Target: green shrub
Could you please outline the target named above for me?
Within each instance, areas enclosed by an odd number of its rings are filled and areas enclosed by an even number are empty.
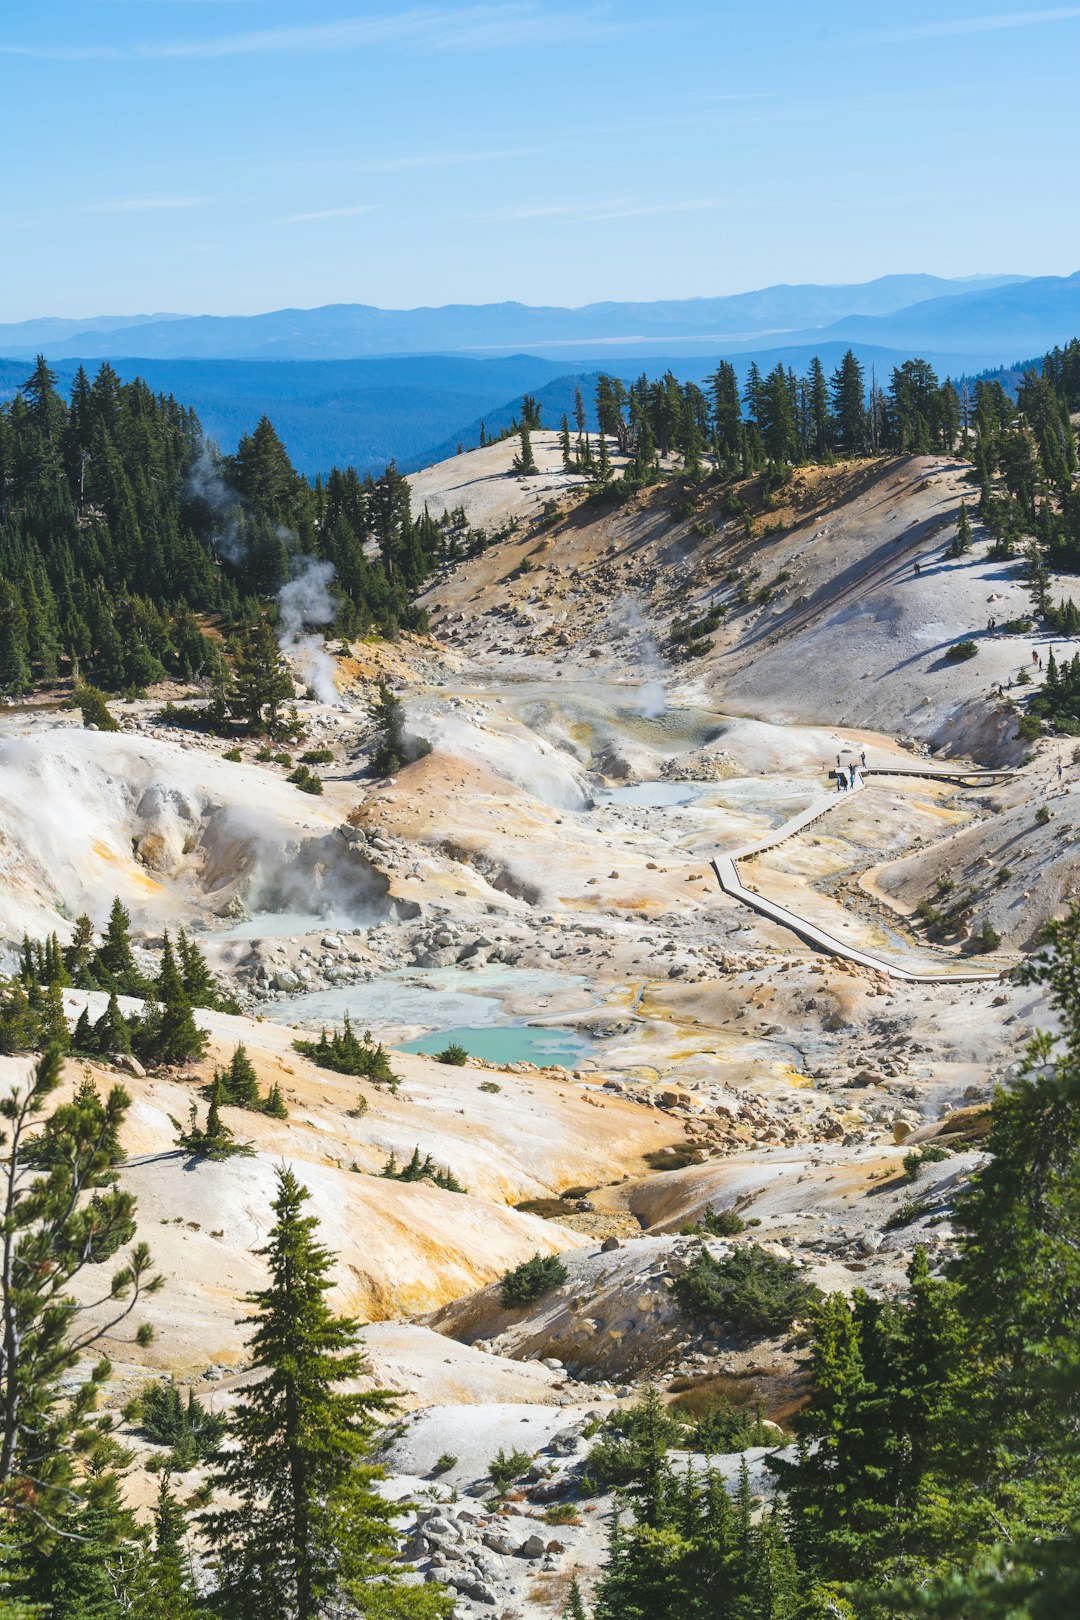
[[[544,1509],[544,1522],[553,1525],[576,1525],[579,1521],[579,1511],[575,1504],[568,1502],[552,1503]]]
[[[672,1408],[666,1406],[655,1389],[648,1389],[640,1402],[630,1408],[612,1413],[603,1423],[600,1440],[590,1449],[586,1462],[586,1475],[600,1485],[624,1487],[641,1478],[673,1447],[686,1445],[688,1437],[686,1427]]]
[[[568,1281],[568,1273],[558,1255],[542,1255],[538,1253],[503,1275],[500,1292],[502,1305],[507,1308],[516,1308],[531,1303]]]
[[[459,1459],[456,1455],[446,1452],[439,1456],[431,1471],[435,1475],[440,1475],[445,1473],[454,1468]]]
[[[481,1082],[478,1089],[484,1093],[493,1094],[500,1093],[502,1089],[500,1085],[493,1081],[488,1080]]]
[[[708,1409],[693,1425],[691,1442],[694,1450],[711,1455],[727,1455],[743,1451],[754,1446],[776,1444],[776,1433],[764,1426],[760,1407],[754,1410],[721,1397],[711,1404]]]
[[[929,1144],[916,1150],[909,1151],[903,1158],[903,1167],[906,1178],[911,1181],[916,1179],[923,1164],[943,1161],[949,1157],[948,1150],[936,1144]]]
[[[306,765],[300,764],[288,775],[287,780],[295,785],[303,792],[315,795],[320,795],[324,792],[322,779]]]
[[[238,746],[234,746],[223,753],[223,758],[231,762],[241,762],[243,758],[242,751]]]
[[[350,1017],[346,1012],[342,1030],[329,1037],[324,1028],[318,1041],[303,1039],[294,1041],[294,1050],[312,1060],[321,1068],[353,1076],[360,1076],[387,1084],[394,1090],[400,1081],[391,1069],[389,1059],[383,1045],[372,1045],[370,1032],[365,1032],[364,1041],[359,1040],[352,1029]]]
[[[1037,808],[1034,819],[1037,824],[1044,825],[1048,823],[1051,818],[1051,813],[1047,805],[1044,803]]]
[[[300,757],[301,763],[307,765],[328,764],[333,762],[335,756],[330,748],[320,747],[305,751]]]
[[[736,1329],[759,1334],[780,1333],[821,1298],[820,1290],[807,1281],[795,1263],[772,1254],[755,1244],[748,1244],[719,1259],[704,1251],[698,1254],[685,1272],[674,1280],[674,1294],[684,1312],[698,1319],[731,1323]]]
[[[508,1453],[501,1447],[489,1464],[488,1473],[501,1496],[510,1486],[524,1475],[533,1463],[533,1454],[519,1449],[513,1449]]]
[[[96,687],[80,682],[75,687],[75,702],[81,711],[83,726],[105,732],[115,732],[119,730],[119,725],[109,710],[103,693]]]
[[[216,1450],[224,1433],[224,1419],[209,1413],[190,1389],[185,1404],[175,1383],[171,1381],[146,1384],[126,1411],[150,1440],[172,1448],[172,1466],[180,1470],[194,1466]]]
[[[718,1211],[709,1203],[697,1222],[686,1225],[681,1229],[683,1235],[704,1235],[716,1237],[726,1237],[738,1235],[745,1230],[746,1224],[738,1213],[732,1208]]]
[[[946,651],[944,656],[947,661],[954,662],[960,662],[969,660],[977,655],[978,647],[975,641],[968,639],[953,644]]]
[[[429,1152],[422,1160],[417,1146],[410,1160],[404,1166],[398,1167],[395,1154],[392,1150],[381,1174],[382,1178],[411,1183],[427,1179],[443,1190],[458,1193],[465,1193],[467,1189],[461,1185],[448,1167],[441,1169],[434,1163]]]
[[[435,1055],[438,1062],[445,1065],[456,1066],[464,1066],[468,1063],[469,1054],[466,1048],[457,1043],[450,1043],[447,1047]]]

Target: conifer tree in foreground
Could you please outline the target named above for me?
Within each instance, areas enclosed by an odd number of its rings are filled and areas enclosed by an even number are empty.
[[[73,1474],[73,1452],[88,1448],[93,1430],[92,1409],[97,1388],[110,1369],[103,1361],[72,1399],[61,1399],[60,1381],[134,1310],[141,1296],[160,1287],[160,1278],[150,1277],[150,1253],[141,1242],[102,1290],[106,1307],[94,1325],[84,1323],[70,1288],[85,1270],[107,1262],[134,1236],[134,1198],[116,1186],[113,1166],[118,1155],[117,1131],[129,1104],[125,1092],[115,1086],[103,1102],[93,1086],[81,1086],[72,1102],[53,1108],[44,1139],[32,1134],[61,1085],[61,1055],[53,1049],[40,1058],[25,1087],[13,1089],[0,1103],[3,1155],[0,1194],[5,1212],[0,1250],[0,1503],[10,1522],[25,1518],[48,1532],[83,1499],[91,1506],[102,1501],[109,1474],[79,1482]],[[148,1343],[151,1330],[144,1326],[135,1337]],[[46,1151],[33,1151],[39,1139],[46,1142]]]
[[[359,1614],[418,1620],[447,1614],[450,1605],[440,1591],[403,1584],[395,1566],[392,1521],[400,1508],[384,1500],[374,1488],[382,1473],[369,1459],[376,1432],[376,1415],[393,1408],[389,1392],[340,1393],[339,1383],[360,1377],[367,1368],[354,1319],[335,1316],[327,1303],[332,1255],[317,1239],[317,1219],[302,1212],[310,1195],[287,1166],[278,1169],[273,1228],[262,1254],[271,1272],[267,1287],[247,1297],[253,1309],[252,1361],[263,1376],[243,1392],[229,1427],[230,1448],[219,1453],[216,1484],[228,1492],[235,1505],[206,1515],[204,1522],[217,1558],[220,1585],[214,1609],[231,1620],[318,1620],[350,1602]]]

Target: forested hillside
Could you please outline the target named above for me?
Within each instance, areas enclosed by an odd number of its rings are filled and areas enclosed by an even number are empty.
[[[113,692],[140,689],[167,676],[212,679],[221,671],[221,636],[243,628],[313,559],[322,563],[325,598],[312,622],[342,635],[423,627],[414,599],[437,560],[458,555],[460,536],[440,515],[412,515],[408,485],[392,464],[378,479],[348,469],[311,482],[296,472],[268,417],[242,436],[235,456],[223,456],[206,440],[194,412],[139,380],[123,383],[106,362],[92,381],[80,367],[66,401],[43,359],[0,415],[0,690],[16,697],[69,674]],[[956,386],[918,358],[894,368],[886,387],[849,351],[830,377],[816,356],[801,377],[781,364],[764,376],[751,364],[742,391],[733,365],[722,360],[705,386],[643,375],[631,385],[601,373],[587,402],[580,389],[562,424],[565,465],[605,495],[626,494],[661,479],[729,484],[760,474],[765,501],[794,465],[881,454],[938,451],[972,458],[981,514],[1005,557],[1022,547],[1038,610],[1052,622],[1069,611],[1047,597],[1047,570],[1080,567],[1080,506],[1072,487],[1077,454],[1069,414],[1080,402],[1080,344],[1075,340],[1026,374],[1015,399],[995,380]],[[540,426],[542,404],[526,394],[520,416],[501,431],[525,430],[518,470],[530,472],[529,430]],[[617,477],[611,457],[625,458]]]
[[[251,621],[260,601],[271,601],[308,557],[333,565],[332,623],[343,634],[418,625],[410,600],[429,568],[440,538],[432,522],[412,520],[407,484],[392,468],[378,481],[346,470],[313,485],[295,472],[271,424],[265,417],[227,458],[206,442],[195,413],[137,380],[124,384],[106,363],[92,382],[80,368],[66,401],[45,361],[40,360],[24,387],[0,414],[0,688],[15,696],[70,672],[111,691],[137,689],[170,675],[183,679],[214,674],[219,645],[203,634],[207,615],[229,628]]]

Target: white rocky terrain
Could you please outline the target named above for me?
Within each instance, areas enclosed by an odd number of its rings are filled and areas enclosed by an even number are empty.
[[[1039,994],[1007,976],[1042,927],[1076,892],[1080,808],[1071,741],[1019,742],[1014,681],[1033,643],[996,629],[1028,607],[1012,564],[944,556],[967,485],[960,463],[922,457],[795,473],[785,508],[730,520],[703,495],[685,512],[661,489],[618,505],[590,500],[561,469],[552,435],[537,435],[538,480],[511,476],[512,445],[491,446],[413,476],[414,501],[511,533],[433,583],[426,599],[434,633],[338,657],[339,704],[299,703],[308,742],[333,751],[319,799],[286,783],[284,767],[160,721],[161,697],[115,705],[119,733],[84,732],[70,713],[33,705],[0,712],[0,943],[11,961],[23,932],[67,938],[80,911],[100,927],[119,893],[146,951],[183,923],[238,998],[241,1014],[199,1013],[211,1039],[206,1059],[180,1072],[122,1074],[131,1099],[121,1174],[168,1285],[145,1309],[159,1333],[147,1349],[116,1341],[106,1403],[118,1411],[144,1378],[172,1373],[220,1409],[246,1376],[242,1296],[259,1282],[275,1164],[295,1165],[338,1261],[336,1304],[364,1319],[373,1380],[402,1391],[403,1418],[386,1437],[387,1490],[417,1506],[402,1518],[405,1550],[424,1578],[448,1582],[463,1614],[559,1615],[574,1571],[588,1590],[602,1558],[611,1497],[577,1495],[596,1422],[652,1382],[671,1395],[708,1386],[761,1402],[781,1444],[799,1393],[802,1336],[752,1340],[682,1314],[671,1286],[699,1249],[753,1240],[801,1264],[823,1289],[899,1290],[916,1241],[940,1264],[950,1251],[950,1196],[978,1161],[987,1100],[1046,1016]],[[280,1084],[288,1119],[224,1110],[252,1155],[214,1164],[177,1149],[175,1121],[242,1040],[264,1085]],[[710,863],[832,794],[836,759],[883,771],[804,830],[742,865],[743,881],[877,965],[825,953],[722,892]],[[345,1016],[390,1047],[398,1090],[317,1069],[292,1042]],[[410,729],[434,747],[391,780],[371,776],[369,700],[381,674],[405,697]],[[506,1270],[536,1254],[561,1254],[568,1279],[531,1306],[504,1309],[498,1284]],[[416,1148],[457,1177],[462,1193],[380,1175]],[[683,656],[671,624],[729,602],[701,658]],[[501,1446],[533,1458],[507,1499],[497,1501],[487,1466]],[[916,908],[956,890],[966,897],[955,927],[930,935]],[[712,1206],[758,1224],[730,1240],[686,1233]],[[121,1423],[138,1452],[132,1497],[148,1500],[147,1443]],[[932,1141],[948,1156],[904,1170],[912,1145]],[[970,636],[980,649],[968,663],[945,663],[942,649]],[[1012,773],[967,784],[940,773],[949,766]],[[461,1068],[430,1055],[456,1038],[472,1055]],[[28,1060],[0,1058],[0,1078],[16,1083]],[[71,1018],[101,997],[68,991]]]

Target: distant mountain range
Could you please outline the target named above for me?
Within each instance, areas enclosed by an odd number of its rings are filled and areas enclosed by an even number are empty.
[[[52,359],[130,354],[151,358],[315,360],[457,352],[492,354],[519,352],[560,353],[577,358],[615,352],[636,354],[661,345],[667,353],[689,353],[729,347],[772,346],[778,339],[793,340],[849,318],[883,318],[926,301],[963,300],[1024,283],[1020,276],[991,276],[952,281],[928,275],[894,275],[850,286],[782,285],[725,297],[642,303],[603,302],[575,308],[535,307],[512,302],[392,311],[359,304],[331,305],[313,309],[288,309],[250,316],[139,316],[88,321],[46,320],[0,326],[0,355],[21,358],[43,352]]]
[[[849,346],[886,386],[892,368],[916,354],[930,361],[942,377],[1010,367],[1080,334],[1079,273],[1068,277],[989,276],[954,282],[921,275],[888,277],[849,287],[780,286],[726,298],[643,303],[606,303],[565,310],[506,304],[395,312],[348,304],[246,317],[130,316],[79,322],[54,318],[0,328],[0,400],[24,383],[32,356],[43,351],[67,385],[81,359],[91,371],[106,358],[125,379],[141,374],[151,386],[194,406],[208,433],[229,451],[264,412],[271,417],[298,468],[311,476],[336,464],[378,473],[391,459],[408,471],[477,443],[480,423],[497,433],[519,414],[524,391],[540,397],[545,425],[557,426],[579,383],[590,401],[597,371],[605,369],[627,380],[671,369],[682,380],[705,381],[724,354],[742,377],[753,360],[766,372],[779,363],[802,373],[815,352],[831,372]]]

